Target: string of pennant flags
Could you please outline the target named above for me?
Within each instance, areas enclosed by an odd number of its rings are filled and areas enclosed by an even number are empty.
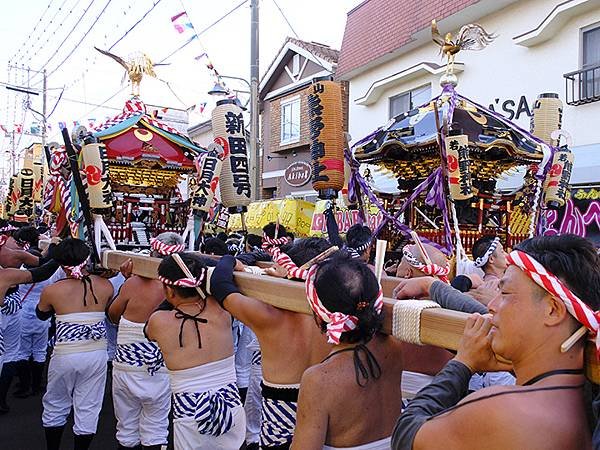
[[[186,37],[188,42],[197,41],[201,51],[194,57],[194,60],[200,62],[204,62],[206,67],[220,84],[228,91],[229,90],[211,60],[206,49],[200,41],[199,37],[186,11],[185,10],[171,17],[171,21],[177,33]],[[194,107],[203,105],[202,104],[194,105]]]

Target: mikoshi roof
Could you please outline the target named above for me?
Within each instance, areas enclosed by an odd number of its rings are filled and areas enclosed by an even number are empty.
[[[440,153],[438,143],[437,123],[441,126],[444,116],[443,112],[449,101],[449,97],[441,95],[442,107],[438,108],[438,121],[436,121],[434,105],[438,98],[434,99],[425,105],[394,117],[388,123],[355,144],[355,158],[362,163],[370,163],[391,170],[399,180],[412,181],[422,180],[440,166]],[[483,107],[461,96],[457,96],[453,117],[452,129],[462,129],[462,133],[468,135],[471,161],[471,177],[479,181],[488,181],[497,180],[503,172],[515,167],[542,162],[543,152],[541,146],[525,132],[507,120],[502,120],[495,114]]]
[[[193,170],[193,160],[199,153],[207,151],[193,142],[186,136],[174,128],[148,115],[144,103],[136,96],[127,101],[122,113],[95,128],[94,135],[106,146],[108,161],[122,165],[130,165],[139,160],[158,161],[166,168],[185,170]]]

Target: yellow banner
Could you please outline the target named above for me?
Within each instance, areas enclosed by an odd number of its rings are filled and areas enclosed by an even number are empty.
[[[257,234],[262,234],[262,228],[271,222],[275,222],[278,217],[281,225],[298,236],[308,236],[310,229],[312,217],[315,205],[307,201],[295,199],[285,199],[281,200],[262,201],[251,203],[248,207],[248,211],[245,215],[246,224],[248,231]],[[240,214],[234,214],[229,217],[228,228],[231,231],[242,230],[242,223]]]

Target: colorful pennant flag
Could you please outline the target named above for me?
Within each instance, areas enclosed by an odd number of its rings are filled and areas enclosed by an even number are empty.
[[[58,122],[59,129],[62,131],[62,130],[66,128],[66,123],[64,122]]]
[[[204,102],[198,105],[198,109],[200,113],[201,114],[202,114],[207,104],[208,103]]]
[[[174,27],[179,34],[184,33],[188,29],[193,30],[193,26],[188,17],[186,12],[182,12],[170,18]]]

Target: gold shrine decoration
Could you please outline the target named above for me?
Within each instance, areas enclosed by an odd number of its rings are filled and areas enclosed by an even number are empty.
[[[472,184],[470,168],[470,159],[468,141],[468,136],[463,134],[455,134],[453,135],[451,131],[447,139],[446,154],[446,159],[448,175],[448,180],[450,196],[453,200],[465,200],[473,197]]]
[[[219,100],[212,113],[212,127],[216,144],[220,145],[224,151],[224,158],[219,182],[222,204],[227,207],[230,213],[237,213],[246,212],[251,200],[251,190],[244,122],[242,110],[232,99]]]
[[[551,168],[547,176],[545,190],[545,200],[546,206],[550,209],[559,209],[565,205],[570,188],[569,184],[574,161],[574,156],[567,146],[564,146],[554,154]]]
[[[530,121],[530,128],[532,134],[545,142],[552,145],[558,144],[552,140],[551,133],[556,130],[560,130],[562,126],[562,119],[563,105],[557,93],[541,93],[535,101],[533,108],[533,114]]]
[[[207,214],[212,204],[218,186],[224,158],[225,158],[223,147],[212,142],[208,147],[208,153],[198,157],[201,161],[199,165],[199,170],[197,174],[190,174],[188,181],[189,190],[188,190],[191,201],[191,208],[196,213]]]
[[[126,186],[149,187],[156,187],[174,189],[180,181],[180,173],[176,171],[159,169],[136,167],[111,165],[109,169],[111,182]]]
[[[344,148],[345,142],[343,129],[341,84],[328,80],[314,79],[311,87],[309,87],[308,106],[310,137],[310,147],[313,170],[312,184],[314,189],[319,192],[319,199],[330,199],[337,198],[337,193],[344,188]]]
[[[112,192],[109,179],[109,171],[105,145],[97,143],[92,143],[84,146],[81,151],[81,156],[83,164],[83,171],[85,172],[89,202],[92,209],[100,209],[111,208],[113,204],[112,199]]]

